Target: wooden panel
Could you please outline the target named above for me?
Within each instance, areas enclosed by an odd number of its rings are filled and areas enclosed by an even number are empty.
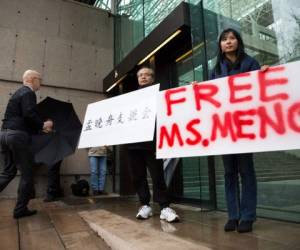
[[[73,42],[72,53],[71,68],[72,70],[70,74],[70,81],[73,85],[69,87],[91,90],[94,90],[95,82],[95,73],[93,69],[95,67],[96,59],[96,52],[95,48],[89,45],[83,44],[84,43]]]
[[[24,1],[18,1],[18,5],[17,7],[18,11],[17,28],[19,30],[33,30],[40,33],[45,33],[45,22],[46,24],[44,13],[45,6],[44,1],[28,0]],[[34,13],[33,15],[33,11],[34,9]]]
[[[19,219],[20,249],[43,249],[47,250],[53,249],[57,250],[64,249],[64,247],[51,221],[46,209],[43,209],[43,205],[40,199],[31,200],[30,205],[29,204],[30,209],[37,209],[38,213],[32,216]]]
[[[19,219],[19,228],[20,232],[25,233],[42,230],[46,229],[53,228],[53,224],[52,224],[48,215],[43,211],[38,211],[38,213],[37,214],[32,216]]]
[[[3,60],[0,60],[0,78],[10,80],[12,79],[12,73],[14,52],[14,47],[16,40],[15,32],[12,30],[4,28],[0,28],[0,38],[1,36],[0,43],[0,58]]]
[[[14,207],[15,207],[15,202],[17,202],[13,199],[0,199],[0,215],[3,216],[12,216]]]
[[[11,216],[0,216],[0,230],[6,229],[12,227],[17,227],[17,221]],[[1,241],[0,239],[0,243],[1,245]]]
[[[0,26],[9,28],[14,29],[16,28],[16,22],[18,17],[17,14],[17,3],[20,1],[16,0],[1,0],[0,17]]]
[[[103,250],[107,250],[111,249],[106,244],[101,238],[96,236],[96,234],[90,231],[82,231],[84,232],[80,232],[68,234],[62,236],[63,241],[66,248],[72,250],[79,250],[83,249],[94,250],[99,249]]]
[[[47,40],[45,54],[44,80],[45,84],[63,87],[68,87],[70,78],[71,46],[71,41],[65,40],[58,38],[48,38]]]
[[[85,223],[79,216],[75,211],[65,210],[65,212],[55,213],[53,213],[50,215],[53,222],[56,228],[60,235],[64,235],[65,234],[89,230],[89,228]]]
[[[0,231],[0,244],[1,244],[0,248],[4,250],[15,250],[19,249],[18,242],[18,231],[16,221],[15,224],[6,228],[1,228]],[[0,217],[0,221],[1,221],[0,225],[4,225],[2,223],[3,217]]]
[[[20,249],[25,250],[41,249],[46,250],[58,250],[65,249],[56,232],[54,228],[50,228],[39,231],[32,231],[24,232],[20,231]]]
[[[38,70],[41,74],[43,71],[43,66],[45,45],[44,38],[40,34],[28,31],[22,30],[18,32],[18,36],[16,42],[16,47],[15,68],[14,68],[12,80],[22,81],[22,77],[25,70],[30,69]]]
[[[18,242],[18,229],[17,220],[14,219],[12,215],[13,215],[13,210],[15,206],[15,200],[13,199],[0,199],[0,249],[7,249],[12,250],[19,249]]]

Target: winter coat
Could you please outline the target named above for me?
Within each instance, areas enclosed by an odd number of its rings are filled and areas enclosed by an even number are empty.
[[[211,73],[210,78],[211,80],[237,74],[260,69],[260,66],[258,62],[253,58],[246,54],[245,55],[244,57],[239,64],[232,67],[231,66],[229,62],[226,59],[220,62],[220,72],[218,75],[215,71],[215,70]]]

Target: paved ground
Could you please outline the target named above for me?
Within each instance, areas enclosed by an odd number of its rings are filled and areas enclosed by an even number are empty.
[[[15,200],[0,199],[0,249],[3,250],[53,250],[71,249],[76,250],[89,249],[93,250],[100,249],[106,250],[110,249],[101,238],[97,236],[85,222],[79,217],[77,212],[81,210],[81,206],[66,206],[63,202],[45,203],[38,199],[33,200],[30,205],[31,208],[38,209],[38,214],[33,216],[16,220],[12,218],[12,214],[11,213],[15,203]]]
[[[159,208],[154,205],[154,216],[146,221],[139,221],[135,219],[135,214],[138,207],[137,203],[125,198],[66,198],[62,201],[45,204],[39,198],[32,201],[30,206],[39,210],[38,214],[34,216],[17,220],[12,219],[11,213],[15,200],[0,199],[0,249],[6,250],[15,249],[56,249],[118,249],[122,250],[145,249],[165,250],[170,249],[229,249],[258,250],[300,249],[300,225],[296,224],[264,219],[258,219],[254,227],[254,233],[240,234],[236,232],[226,233],[222,230],[226,219],[226,214],[221,212],[204,212],[197,208],[186,207],[181,205],[174,207],[182,219],[180,223],[170,224],[159,221]],[[110,244],[109,248],[106,243]]]

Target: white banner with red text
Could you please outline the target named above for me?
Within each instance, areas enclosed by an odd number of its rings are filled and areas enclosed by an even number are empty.
[[[157,158],[187,157],[252,152],[300,149],[300,61],[272,67],[264,72],[259,70],[180,87],[160,92],[158,97],[157,128]]]

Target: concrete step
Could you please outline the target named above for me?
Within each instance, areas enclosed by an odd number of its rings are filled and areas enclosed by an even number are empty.
[[[145,223],[140,223],[118,215],[108,211],[100,209],[92,211],[85,211],[78,213],[87,223],[113,250],[154,250],[161,249],[162,245],[164,250],[181,250],[185,249],[196,250],[208,250],[209,248],[175,236],[152,228]],[[173,226],[166,222],[161,222],[165,224],[165,230],[172,230]]]

